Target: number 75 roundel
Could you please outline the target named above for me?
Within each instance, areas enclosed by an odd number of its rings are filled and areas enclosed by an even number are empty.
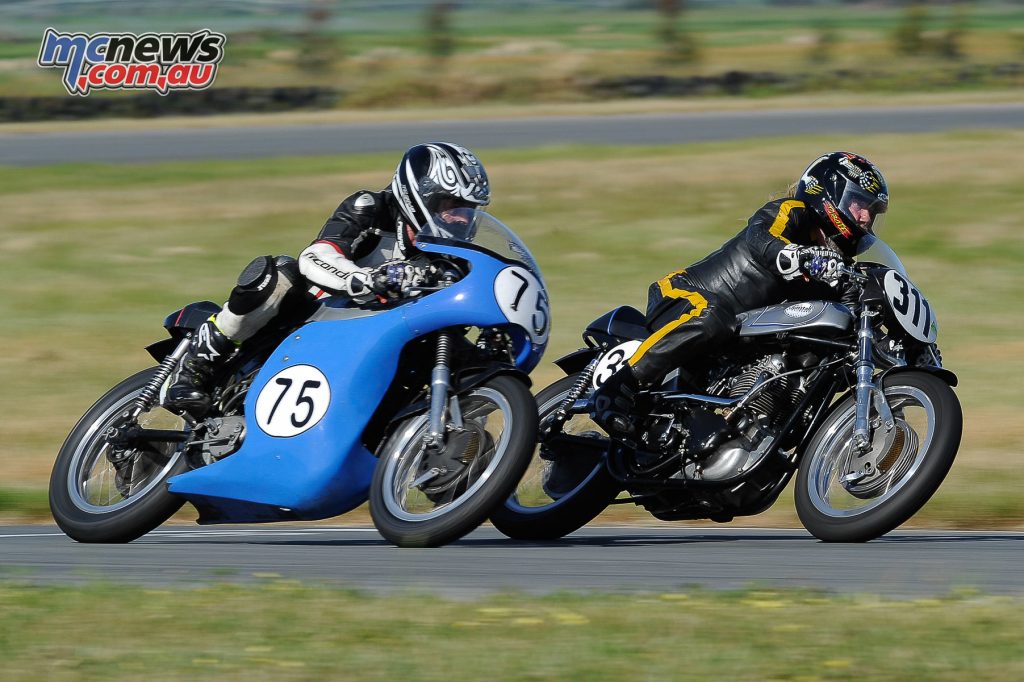
[[[495,296],[500,308],[509,321],[522,327],[527,331],[534,344],[546,344],[550,330],[550,308],[547,293],[541,281],[525,268],[511,266],[500,272],[496,278],[494,286]]]
[[[310,365],[294,365],[279,372],[268,381],[261,391],[256,401],[255,414],[257,425],[268,435],[278,437],[293,437],[315,426],[326,413],[331,397],[328,381],[320,370]]]

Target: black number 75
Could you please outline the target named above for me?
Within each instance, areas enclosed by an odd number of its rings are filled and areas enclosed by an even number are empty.
[[[306,414],[301,420],[296,419],[297,411],[293,411],[289,418],[294,427],[300,428],[310,421],[313,415],[315,407],[313,399],[305,393],[310,389],[315,389],[321,386],[321,382],[314,380],[306,380],[302,385],[295,400],[295,404],[296,410],[300,406],[305,406],[306,410]],[[274,404],[267,419],[268,423],[272,422],[275,414],[285,395],[289,390],[293,383],[292,379],[282,377],[275,380],[275,383],[284,387],[284,388]]]

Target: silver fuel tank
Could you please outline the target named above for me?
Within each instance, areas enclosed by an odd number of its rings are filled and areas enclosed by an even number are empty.
[[[777,304],[744,312],[736,317],[740,323],[739,336],[752,336],[797,331],[812,331],[829,335],[837,335],[848,332],[853,329],[854,316],[846,306],[836,303],[824,301],[807,301],[801,302]]]

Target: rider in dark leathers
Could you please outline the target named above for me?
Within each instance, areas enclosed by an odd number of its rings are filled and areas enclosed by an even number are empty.
[[[819,157],[803,172],[792,197],[768,202],[750,218],[745,228],[717,251],[685,269],[667,275],[650,286],[646,325],[652,332],[622,368],[598,388],[593,401],[593,419],[612,435],[627,438],[633,429],[628,417],[639,390],[658,384],[669,370],[707,353],[735,334],[737,313],[808,294],[808,284],[824,289],[813,296],[835,297],[839,263],[855,254],[860,238],[875,231],[888,205],[888,187],[879,169],[858,154],[835,152]]]
[[[175,373],[163,405],[199,420],[211,409],[210,384],[216,371],[241,344],[258,333],[276,316],[309,304],[313,298],[333,294],[345,294],[359,304],[400,298],[423,278],[423,271],[414,266],[418,254],[413,241],[420,228],[432,225],[433,215],[453,208],[486,206],[490,200],[489,180],[483,166],[469,150],[453,143],[420,144],[409,149],[400,162],[389,187],[377,192],[362,190],[346,198],[328,219],[315,240],[295,259],[285,256],[256,258],[243,270],[223,309],[199,327]]]

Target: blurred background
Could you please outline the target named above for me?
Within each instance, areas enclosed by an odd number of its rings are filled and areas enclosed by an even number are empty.
[[[1024,0],[917,2],[897,0],[495,0],[463,2],[325,0],[181,1],[6,0],[0,3],[0,269],[0,517],[46,518],[46,477],[63,438],[91,402],[121,378],[151,363],[142,346],[162,337],[162,317],[190,300],[224,300],[239,270],[256,254],[296,254],[310,242],[336,204],[355,189],[385,187],[405,146],[370,154],[346,153],[327,144],[319,155],[170,162],[155,151],[145,163],[117,164],[85,160],[31,165],[3,163],[3,147],[52,135],[214,129],[402,120],[419,122],[652,113],[822,111],[884,106],[934,108],[1024,103]],[[473,145],[491,175],[494,213],[522,235],[545,271],[553,301],[554,329],[548,361],[577,347],[582,326],[617,304],[643,307],[648,283],[705,255],[733,235],[760,204],[785,190],[809,161],[825,151],[846,148],[868,156],[885,171],[893,196],[885,233],[938,313],[945,364],[959,374],[967,424],[960,459],[940,492],[913,522],[957,527],[1004,527],[1024,524],[1021,469],[1024,342],[1019,335],[1024,248],[1019,226],[1024,210],[1023,126],[986,130],[967,123],[944,130],[908,134],[820,133],[653,146],[602,144]],[[195,93],[99,92],[85,98],[66,95],[58,71],[35,65],[43,32],[49,25],[62,32],[174,32],[209,28],[226,34],[225,56],[212,88]],[[756,523],[796,524],[785,499]],[[559,376],[549,361],[533,376],[538,389]]]
[[[390,108],[414,105],[593,101],[619,97],[806,94],[958,90],[1019,86],[1024,78],[1024,4],[1019,0],[613,0],[485,0],[474,2],[411,0],[180,0],[170,5],[139,0],[5,0],[0,25],[0,120],[36,120],[48,116],[153,115],[181,112],[267,111],[294,108]],[[120,95],[68,101],[52,71],[35,67],[42,29],[50,24],[62,31],[179,31],[210,27],[228,35],[226,55],[213,92],[169,98]]]

